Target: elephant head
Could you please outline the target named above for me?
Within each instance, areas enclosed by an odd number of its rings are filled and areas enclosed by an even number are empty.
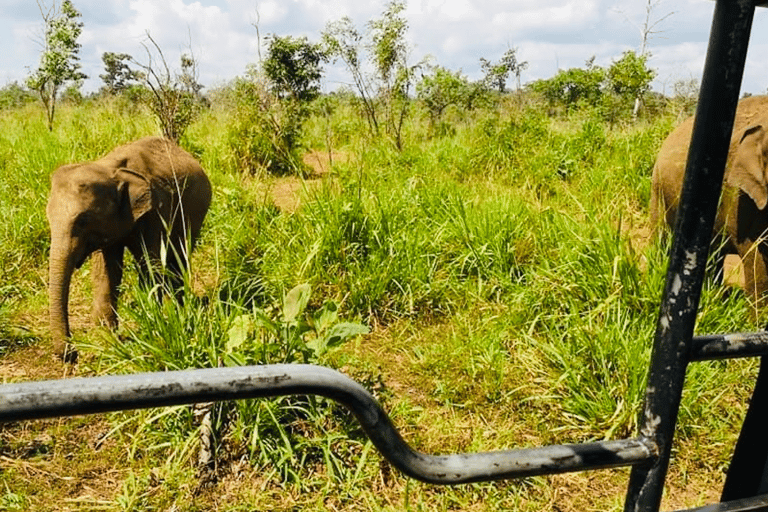
[[[728,184],[745,192],[760,210],[764,210],[768,202],[768,181],[766,177],[766,167],[768,163],[768,131],[761,125],[755,125],[746,129],[743,134],[733,155],[733,160],[726,180]]]
[[[131,231],[137,220],[152,209],[152,191],[148,181],[142,176],[125,168],[112,168],[96,163],[64,165],[53,173],[51,180],[51,191],[46,211],[51,233],[51,243],[49,267],[49,307],[51,331],[56,352],[67,360],[76,359],[76,352],[68,351],[66,340],[70,334],[68,312],[69,288],[74,270],[80,267],[91,253],[114,244]]]

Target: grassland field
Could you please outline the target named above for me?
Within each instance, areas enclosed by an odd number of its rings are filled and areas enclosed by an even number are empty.
[[[234,131],[233,110],[214,103],[191,125],[179,143],[199,159],[214,184],[214,197],[187,281],[188,301],[157,303],[129,269],[120,303],[121,327],[114,333],[91,325],[88,263],[74,277],[71,308],[73,336],[81,361],[71,368],[54,359],[47,323],[46,281],[49,238],[45,215],[50,173],[60,164],[97,158],[119,144],[160,131],[146,110],[114,99],[61,106],[54,131],[49,132],[38,104],[0,111],[0,368],[4,382],[238,364],[309,362],[338,368],[374,392],[411,446],[431,454],[493,450],[631,437],[635,434],[666,265],[666,246],[650,234],[648,223],[649,180],[657,148],[681,116],[671,109],[637,121],[608,125],[588,111],[550,116],[540,103],[511,96],[481,110],[447,112],[438,132],[416,106],[410,115],[401,152],[385,137],[372,138],[359,114],[344,102],[308,117],[300,136],[306,176],[275,176],[243,163],[243,134]],[[175,511],[328,510],[621,511],[628,473],[625,469],[446,487],[407,480],[380,457],[350,415],[332,403],[313,397],[289,397],[8,424],[0,428],[0,510],[138,510]],[[717,501],[757,368],[754,361],[696,363],[689,368],[663,510],[691,507]],[[757,330],[742,292],[706,281],[696,330],[703,333]],[[341,322],[368,330],[326,348],[329,329]],[[306,300],[296,320],[285,317],[285,295],[300,284]],[[213,460],[200,463],[205,434],[205,417],[214,443]]]

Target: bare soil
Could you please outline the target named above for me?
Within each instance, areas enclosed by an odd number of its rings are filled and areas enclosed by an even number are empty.
[[[323,178],[327,178],[334,164],[348,161],[348,154],[339,152],[326,152],[312,151],[304,155],[303,162],[313,170],[305,180],[294,176],[277,178],[270,184],[270,195],[273,205],[283,212],[292,213],[301,207],[303,200],[322,184]]]

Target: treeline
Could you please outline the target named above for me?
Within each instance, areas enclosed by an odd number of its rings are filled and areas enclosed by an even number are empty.
[[[14,108],[41,99],[48,117],[49,130],[53,128],[56,101],[75,103],[115,99],[133,107],[143,106],[153,112],[165,136],[179,141],[189,125],[204,111],[221,103],[233,110],[233,137],[249,142],[242,158],[244,167],[263,167],[274,173],[301,172],[294,156],[304,123],[311,112],[327,116],[341,98],[358,113],[372,137],[387,137],[399,151],[403,148],[405,127],[416,112],[427,113],[429,136],[451,133],[451,123],[445,119],[446,112],[491,109],[510,98],[523,103],[538,102],[551,116],[587,112],[608,123],[633,122],[664,110],[671,99],[650,92],[650,84],[656,74],[647,64],[648,55],[627,51],[606,68],[596,65],[592,56],[583,67],[561,70],[553,77],[522,85],[522,75],[529,63],[518,60],[516,48],[510,48],[496,61],[479,58],[483,78],[473,82],[460,70],[452,70],[426,59],[411,61],[412,50],[407,43],[408,24],[404,16],[405,0],[391,0],[380,15],[359,28],[347,17],[327,24],[318,43],[307,38],[270,34],[262,39],[267,50],[259,63],[248,65],[243,75],[216,89],[206,90],[198,78],[198,62],[191,51],[183,54],[177,67],[168,63],[158,43],[147,33],[146,64],[125,53],[103,52],[104,73],[99,75],[104,85],[97,91],[86,96],[80,92],[85,75],[80,71],[78,38],[83,24],[71,0],[63,0],[61,8],[44,14],[46,44],[39,65],[24,84],[12,83],[0,89],[0,108]],[[348,87],[332,94],[320,94],[325,65],[332,63],[342,63],[351,79]],[[677,90],[673,108],[685,112],[695,103],[696,86]]]

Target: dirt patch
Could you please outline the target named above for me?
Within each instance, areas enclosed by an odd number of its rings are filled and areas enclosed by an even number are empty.
[[[349,161],[349,154],[345,152],[329,151],[322,151],[312,150],[305,154],[302,159],[304,164],[310,167],[313,171],[314,176],[319,177],[331,171],[334,164],[345,163]]]
[[[272,204],[282,212],[289,213],[297,211],[310,195],[321,186],[328,177],[334,165],[349,161],[349,154],[341,152],[322,152],[313,150],[303,155],[303,162],[312,170],[305,179],[296,176],[276,178],[269,186],[269,194]]]

